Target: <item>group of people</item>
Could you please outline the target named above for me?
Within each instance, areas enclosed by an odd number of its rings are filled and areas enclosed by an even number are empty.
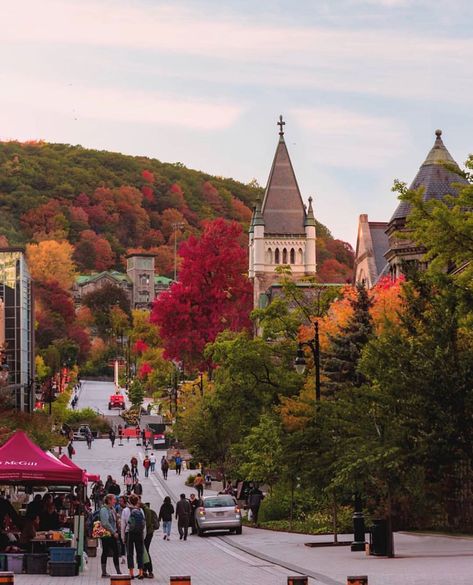
[[[32,552],[32,541],[39,531],[55,531],[68,526],[69,518],[78,512],[81,506],[77,493],[65,494],[55,494],[47,492],[43,495],[37,493],[27,505],[24,516],[19,514],[5,495],[0,493],[0,552]]]

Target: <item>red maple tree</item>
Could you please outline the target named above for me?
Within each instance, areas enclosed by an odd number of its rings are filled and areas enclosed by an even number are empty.
[[[180,246],[179,252],[182,260],[178,281],[166,292],[161,294],[155,302],[152,310],[151,321],[159,327],[167,359],[182,361],[187,369],[197,368],[203,370],[211,367],[210,362],[204,358],[203,352],[206,344],[214,341],[218,334],[226,329],[235,331],[251,327],[249,316],[252,303],[252,287],[246,275],[247,265],[247,253],[238,241],[243,230],[239,224],[218,219],[206,224],[200,238],[192,236]]]

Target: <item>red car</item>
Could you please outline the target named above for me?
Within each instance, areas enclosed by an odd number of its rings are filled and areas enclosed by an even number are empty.
[[[115,394],[110,396],[109,400],[108,409],[110,410],[113,408],[125,409],[125,399],[123,395],[121,394]]]

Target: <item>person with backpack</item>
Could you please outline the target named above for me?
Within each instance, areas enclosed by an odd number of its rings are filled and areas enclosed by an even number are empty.
[[[129,496],[129,506],[123,510],[121,517],[121,530],[122,540],[126,542],[127,554],[127,562],[130,575],[134,579],[134,553],[136,550],[136,556],[139,574],[137,578],[141,580],[145,577],[143,576],[144,552],[144,541],[146,528],[146,524],[144,512],[140,507],[140,498],[134,494]]]
[[[160,509],[158,517],[158,521],[162,521],[163,525],[163,540],[170,540],[172,521],[173,516],[174,512],[174,508],[172,504],[169,496],[166,496]]]
[[[142,496],[143,492],[143,488],[141,483],[138,481],[136,481],[133,486],[132,490],[134,493],[134,494],[138,496]]]
[[[180,537],[180,540],[187,540],[188,530],[192,512],[191,506],[189,502],[186,498],[185,494],[180,494],[180,499],[176,505],[176,518],[178,521],[178,529]]]
[[[103,505],[100,509],[99,516],[100,523],[103,528],[108,531],[108,535],[101,537],[102,549],[101,561],[102,577],[109,577],[106,567],[107,563],[107,558],[110,552],[113,559],[114,566],[117,574],[120,574],[118,542],[119,536],[118,534],[116,513],[114,508],[115,504],[115,496],[112,494],[107,494],[104,499]]]
[[[148,558],[144,563],[143,570],[144,568],[144,576],[150,578],[154,578],[152,561],[150,551],[150,545],[154,535],[155,530],[159,529],[159,521],[158,516],[155,511],[150,508],[150,504],[146,503],[141,505],[143,511],[145,516],[146,528],[146,536],[144,540],[144,546],[147,552]]]

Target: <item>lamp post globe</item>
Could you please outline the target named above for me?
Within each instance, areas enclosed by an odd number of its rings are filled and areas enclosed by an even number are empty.
[[[294,362],[294,366],[297,372],[297,373],[302,374],[305,372],[306,366],[306,362],[304,352],[303,350],[300,346],[297,351],[296,358]]]

